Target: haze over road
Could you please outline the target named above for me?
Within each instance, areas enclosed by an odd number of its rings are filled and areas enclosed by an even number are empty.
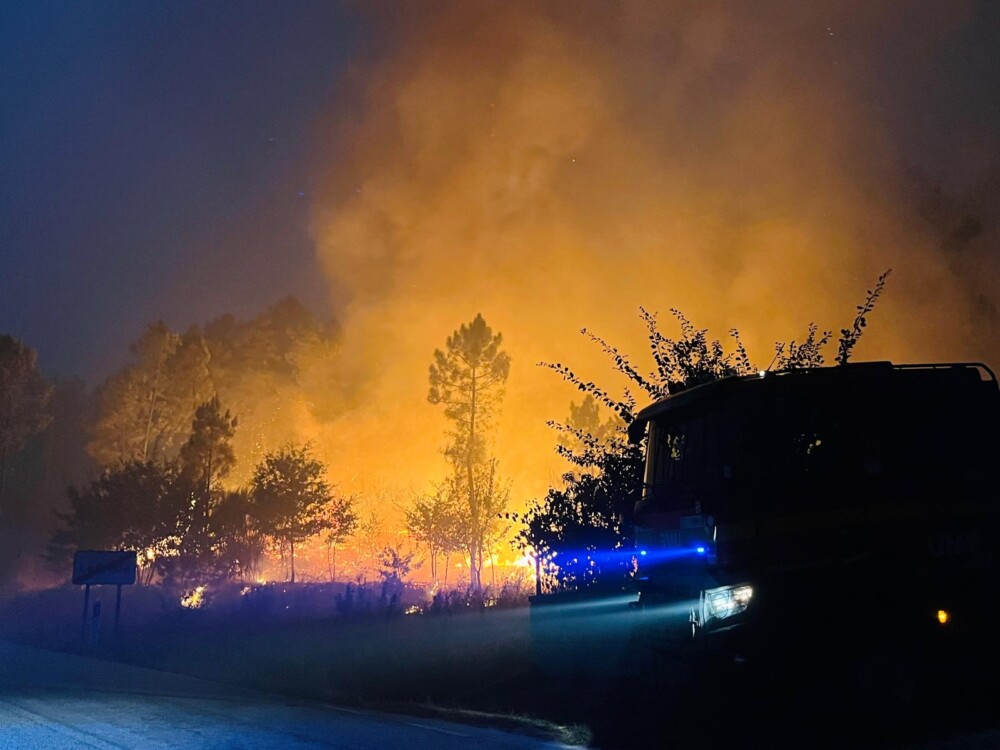
[[[105,750],[171,748],[262,748],[425,748],[554,748],[566,746],[497,730],[427,719],[347,709],[229,688],[188,677],[0,642],[0,750],[29,748],[51,750],[94,748]]]

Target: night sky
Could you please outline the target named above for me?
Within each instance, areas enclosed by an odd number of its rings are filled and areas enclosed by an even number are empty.
[[[318,273],[308,229],[312,142],[317,117],[331,105],[329,92],[357,46],[357,24],[334,3],[129,2],[28,2],[0,4],[0,299],[0,330],[16,335],[40,351],[40,363],[49,376],[101,378],[127,357],[127,346],[150,320],[161,317],[179,329],[230,312],[246,317],[292,292],[321,314],[325,314],[328,292]]]
[[[149,321],[161,317],[177,330],[229,312],[245,317],[291,293],[325,316],[337,307],[318,263],[309,227],[317,173],[334,171],[322,140],[327,122],[353,103],[340,93],[343,79],[362,58],[382,16],[393,16],[391,4],[366,17],[333,2],[132,2],[3,2],[0,12],[0,331],[18,336],[37,349],[46,375],[98,380],[124,361],[128,345]],[[962,20],[950,22],[930,47],[924,41],[908,52],[910,23],[891,29],[892,9],[909,16],[912,3],[880,4],[879,36],[865,41],[866,63],[843,61],[859,96],[870,101],[901,158],[947,186],[958,200],[970,199],[987,219],[995,209],[1000,121],[1000,3],[970,4]],[[935,27],[934,4],[923,3],[918,28]],[[830,32],[830,65],[837,64],[837,27]]]

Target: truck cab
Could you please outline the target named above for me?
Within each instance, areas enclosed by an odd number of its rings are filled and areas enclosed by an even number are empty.
[[[868,363],[727,378],[678,392],[643,409],[630,427],[630,438],[647,441],[644,484],[633,514],[642,573],[639,603],[690,601],[691,638],[722,663],[746,665],[801,662],[801,657],[827,653],[834,662],[852,661],[858,669],[881,670],[864,661],[899,653],[895,670],[955,665],[963,658],[978,662],[996,651],[993,640],[1000,600],[993,592],[1000,572],[1000,507],[996,467],[1000,454],[1000,393],[994,373],[981,363],[914,364]]]

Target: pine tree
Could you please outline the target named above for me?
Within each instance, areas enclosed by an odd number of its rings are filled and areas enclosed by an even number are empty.
[[[469,325],[464,324],[447,339],[445,349],[435,351],[429,375],[430,387],[428,398],[431,403],[443,405],[445,414],[453,425],[446,454],[452,461],[456,479],[463,484],[464,511],[467,519],[466,544],[470,562],[471,584],[476,591],[482,590],[481,573],[484,543],[489,524],[493,519],[488,514],[495,507],[497,498],[484,496],[482,488],[498,486],[491,480],[488,485],[480,486],[484,469],[492,465],[488,450],[488,441],[503,393],[503,386],[509,374],[510,358],[501,348],[502,338],[500,333],[494,334],[480,313]],[[496,477],[494,465],[487,476]]]

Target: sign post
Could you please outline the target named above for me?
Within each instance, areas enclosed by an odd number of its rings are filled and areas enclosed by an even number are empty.
[[[83,642],[87,642],[87,618],[89,606],[90,592],[90,584],[85,584],[85,596],[83,608],[81,632],[81,638]]]
[[[114,632],[117,638],[120,619],[121,599],[121,586],[135,584],[137,562],[136,553],[132,551],[112,551],[80,550],[74,554],[72,584],[85,586],[85,596],[83,614],[83,636],[86,641],[87,629],[87,617],[91,585],[117,585]]]

